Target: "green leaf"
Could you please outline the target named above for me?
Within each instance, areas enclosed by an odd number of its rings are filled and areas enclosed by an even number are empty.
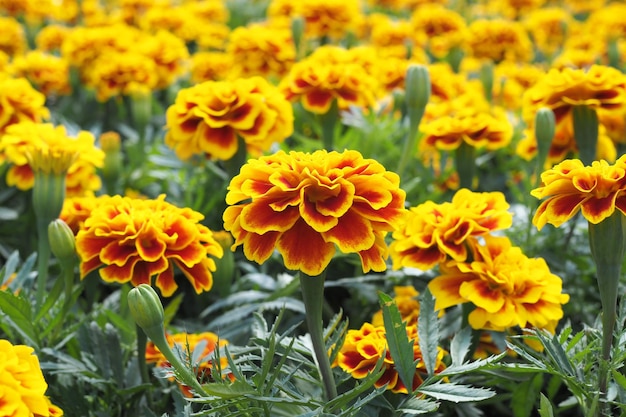
[[[417,397],[410,397],[399,406],[396,410],[408,415],[416,415],[430,413],[436,411],[439,407],[440,403],[433,401],[429,399]]]
[[[621,373],[615,369],[611,370],[614,380],[619,384],[622,389],[626,390],[626,376],[625,376]]]
[[[18,251],[14,251],[10,255],[5,264],[0,271],[0,284],[2,284],[11,277],[17,267],[19,260],[19,255]]]
[[[240,397],[246,395],[255,394],[255,390],[251,386],[246,383],[239,380],[236,380],[230,384],[226,384],[218,382],[203,384],[203,388],[207,394],[219,397],[223,399],[230,399]]]
[[[469,352],[472,340],[472,331],[470,327],[464,327],[460,332],[456,333],[452,340],[450,344],[450,354],[453,366],[456,365],[461,365],[464,361]]]
[[[418,332],[420,348],[423,360],[429,376],[433,375],[438,355],[439,337],[439,328],[437,315],[434,308],[435,300],[427,286],[423,293],[420,302],[420,313],[418,319]]]
[[[512,411],[515,417],[529,417],[534,409],[537,396],[537,394],[541,388],[543,379],[543,374],[537,374],[527,380],[516,385],[511,402]]]
[[[463,374],[474,371],[478,369],[483,368],[489,366],[503,358],[507,355],[507,352],[502,352],[500,354],[483,359],[478,360],[464,364],[455,365],[453,364],[438,374],[438,376],[447,376]]]
[[[39,345],[39,341],[38,332],[33,323],[32,316],[31,305],[28,301],[9,292],[4,291],[0,291],[0,313],[25,340],[27,344],[37,349]]]
[[[462,402],[481,401],[493,397],[496,393],[490,389],[482,388],[477,388],[466,385],[450,383],[440,382],[423,387],[418,388],[417,392],[430,396],[436,399],[454,402],[457,403]]]
[[[541,417],[554,417],[554,411],[552,405],[547,397],[542,393],[540,393],[540,404],[539,413]]]
[[[416,371],[416,367],[413,348],[414,344],[414,340],[409,340],[406,329],[397,306],[391,297],[379,291],[379,299],[382,307],[383,319],[389,351],[394,361],[395,367],[402,381],[411,393],[413,385],[413,379]]]

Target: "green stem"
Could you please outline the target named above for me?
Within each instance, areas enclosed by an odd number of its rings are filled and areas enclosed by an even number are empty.
[[[324,114],[319,115],[320,124],[321,124],[323,144],[325,149],[330,152],[334,149],[334,145],[335,127],[339,119],[339,112],[337,99],[333,99],[330,107],[328,111]]]
[[[143,383],[149,383],[150,380],[147,367],[146,358],[147,336],[141,328],[137,324],[136,327],[137,351],[138,365],[140,371],[140,375]]]
[[[589,223],[589,241],[592,255],[595,260],[598,286],[602,307],[602,354],[600,362],[599,373],[600,411],[603,415],[610,415],[609,408],[606,402],[608,383],[608,373],[612,350],[613,334],[616,322],[617,312],[618,290],[622,264],[626,247],[626,240],[624,234],[626,230],[626,216],[616,209],[612,215],[597,224]]]
[[[463,141],[456,151],[455,156],[455,165],[460,181],[460,188],[472,189],[475,169],[475,148]]]
[[[309,276],[301,272],[299,273],[301,290],[306,313],[306,322],[311,338],[315,357],[317,361],[321,377],[323,383],[325,396],[327,400],[331,400],[337,396],[337,390],[325,344],[323,334],[322,311],[323,311],[324,291],[325,271],[317,276]]]
[[[595,109],[585,105],[573,106],[572,112],[574,133],[575,140],[578,148],[581,161],[586,165],[590,165],[596,158],[596,154],[598,137],[599,125],[597,113]]]
[[[37,280],[36,305],[37,311],[42,306],[46,291],[48,274],[48,267],[51,253],[48,238],[48,226],[49,222],[39,217],[37,219],[38,244],[37,261]]]
[[[397,169],[397,174],[402,178],[408,162],[411,158],[415,158],[417,151],[417,146],[419,130],[419,126],[424,113],[425,107],[420,107],[413,109],[409,109],[408,113],[409,121],[409,129],[405,139],[403,151]]]

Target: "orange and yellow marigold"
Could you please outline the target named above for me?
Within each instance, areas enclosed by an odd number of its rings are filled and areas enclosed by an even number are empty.
[[[107,199],[91,213],[76,236],[76,248],[81,260],[80,269],[82,279],[92,271],[102,267],[99,272],[104,281],[121,283],[130,282],[135,286],[143,283],[151,285],[152,277],[156,276],[155,284],[165,297],[171,296],[178,287],[174,279],[174,264],[180,269],[192,285],[197,293],[210,290],[212,286],[212,273],[216,268],[213,257],[220,258],[223,254],[223,249],[214,239],[210,230],[200,223],[204,216],[188,208],[179,208],[163,200],[166,196],[162,195],[153,200],[135,199],[126,197],[114,196]]]
[[[242,244],[246,258],[262,263],[269,258],[275,248],[283,255],[284,263],[288,269],[299,270],[309,275],[318,275],[327,267],[337,248],[344,253],[359,253],[364,271],[381,271],[386,268],[387,246],[384,240],[385,235],[404,213],[405,192],[399,188],[399,176],[386,170],[379,162],[363,158],[358,151],[328,152],[323,150],[310,153],[280,151],[276,154],[251,160],[241,168],[240,174],[232,179],[225,201],[231,206],[226,209],[223,216],[225,227],[235,238],[234,248]]]

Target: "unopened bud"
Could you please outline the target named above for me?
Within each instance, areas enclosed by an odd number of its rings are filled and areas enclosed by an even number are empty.
[[[415,109],[424,109],[430,99],[431,89],[431,83],[428,69],[426,66],[417,64],[410,64],[407,70],[405,81],[406,99],[407,108],[409,112],[413,111]]]
[[[543,167],[553,140],[555,133],[555,125],[556,125],[554,113],[550,108],[542,107],[537,112],[535,118],[535,136],[537,144],[539,166]]]
[[[142,328],[148,337],[154,341],[164,338],[164,310],[161,302],[156,292],[150,285],[144,284],[140,285],[130,290],[128,294],[128,303],[131,315],[138,326]]]
[[[75,237],[71,229],[66,222],[60,219],[56,219],[49,223],[48,228],[48,238],[51,251],[62,264],[73,264],[76,260],[76,256]]]

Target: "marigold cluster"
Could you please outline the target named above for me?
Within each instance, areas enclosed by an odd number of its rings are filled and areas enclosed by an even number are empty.
[[[47,96],[55,95],[65,95],[70,93],[71,89],[69,82],[69,65],[67,61],[59,57],[39,51],[31,51],[24,55],[14,58],[9,70],[15,77],[23,77],[29,80],[42,93]]]
[[[395,393],[402,393],[407,394],[409,391],[399,376],[389,350],[384,326],[375,326],[369,323],[364,323],[360,329],[348,330],[344,343],[337,355],[336,364],[355,379],[363,379],[374,370],[379,359],[384,356],[383,368],[385,373],[373,385],[378,388],[385,386],[389,390]],[[412,385],[411,392],[422,384],[427,373],[417,338],[417,326],[406,326],[408,339],[413,341],[413,355],[417,364]],[[442,360],[447,352],[438,346],[438,354],[434,368],[436,373],[442,372],[446,367]]]
[[[468,258],[468,250],[474,242],[470,237],[484,236],[494,231],[509,228],[512,223],[512,215],[507,211],[509,206],[501,192],[476,193],[464,188],[456,192],[451,202],[439,204],[429,201],[409,209],[392,235],[393,240],[390,246],[390,251],[394,269],[405,267],[413,267],[427,270],[450,259],[461,262]]]
[[[111,197],[93,210],[76,237],[76,248],[81,260],[80,268],[81,278],[99,268],[100,277],[105,281],[121,283],[130,282],[135,286],[142,284],[151,284],[152,278],[156,275],[155,284],[166,298],[171,296],[178,287],[174,277],[174,264],[182,272],[197,293],[210,290],[212,286],[212,273],[217,268],[212,257],[219,258],[223,256],[223,249],[214,239],[210,230],[200,223],[204,216],[188,208],[179,208],[165,201],[165,195],[153,200],[136,199],[118,196]]]
[[[328,266],[338,247],[342,253],[359,253],[364,272],[385,270],[388,252],[384,237],[404,213],[405,192],[399,188],[399,176],[386,170],[379,162],[363,158],[359,152],[350,150],[342,153],[322,151],[310,153],[280,151],[276,154],[251,160],[241,168],[240,174],[232,178],[225,201],[231,206],[224,211],[224,228],[232,233],[235,239],[232,249],[242,245],[246,257],[259,263],[265,262],[276,249],[282,254],[285,266],[292,270],[299,270],[309,275],[319,275]]]
[[[49,111],[45,106],[46,96],[34,89],[28,81],[24,78],[0,78],[0,134],[4,133],[7,127],[13,124],[28,121],[38,123],[50,117]]]
[[[510,60],[518,62],[528,62],[532,56],[532,44],[525,29],[521,23],[511,21],[503,19],[478,19],[471,23],[468,28],[468,36],[466,42],[472,56],[476,58],[489,59],[495,62],[499,62],[505,60]]]
[[[428,50],[435,58],[444,58],[453,48],[457,48],[462,46],[467,36],[467,27],[464,18],[458,13],[439,4],[426,4],[416,9],[413,13],[411,19],[411,24],[413,37],[415,44]]]
[[[228,160],[236,154],[238,149],[238,136],[244,140],[248,151],[256,156],[268,149],[272,143],[281,142],[293,133],[293,111],[291,105],[277,89],[260,76],[247,79],[238,79],[231,81],[212,82],[208,81],[179,91],[174,104],[166,110],[166,126],[168,130],[164,142],[174,150],[180,159],[187,159],[194,155],[205,155],[222,160]]]

